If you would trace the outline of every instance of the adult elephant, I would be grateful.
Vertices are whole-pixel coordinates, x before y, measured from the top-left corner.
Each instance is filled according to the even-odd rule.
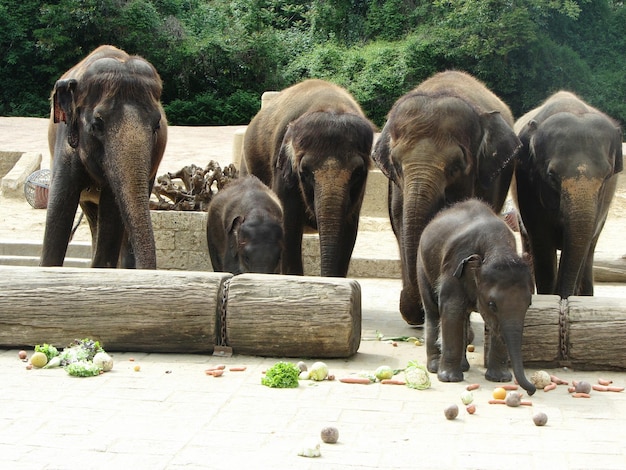
[[[400,299],[400,311],[405,321],[412,325],[424,324],[424,313],[417,285],[416,266],[418,244],[425,226],[440,209],[455,202],[475,196],[489,203],[496,212],[500,211],[504,203],[513,173],[514,157],[520,143],[513,129],[514,121],[509,108],[481,82],[466,73],[455,71],[446,71],[433,76],[399,99],[390,110],[387,121],[373,151],[373,158],[381,170],[389,179],[389,212],[393,230],[398,241],[401,260],[403,286]]]
[[[52,109],[48,135],[50,150],[53,156],[51,181],[41,262],[42,266],[62,266],[70,238],[73,220],[79,203],[89,223],[92,235],[92,267],[117,267],[156,268],[156,252],[149,208],[149,199],[156,172],[165,148],[167,137],[167,122],[160,100],[162,88],[161,80],[155,68],[143,58],[132,56],[112,46],[101,46],[68,71],[56,82],[52,95]]]
[[[533,260],[536,285],[538,294],[556,294],[564,298],[574,295],[593,295],[593,262],[596,243],[604,225],[617,183],[617,174],[623,170],[622,133],[616,122],[598,110],[593,108],[572,93],[561,91],[551,96],[540,106],[532,110],[518,120],[515,127],[523,145],[516,170],[514,188],[521,217],[526,229]],[[561,251],[557,271],[557,249]]]
[[[302,82],[284,90],[258,112],[247,128],[244,139],[242,174],[254,174],[277,194],[283,206],[284,218],[284,249],[281,265],[281,274],[303,275],[302,242],[304,228],[309,227],[319,231],[322,276],[346,277],[357,233],[360,211],[371,161],[370,157],[374,128],[352,96],[343,88],[325,81],[313,79]]]

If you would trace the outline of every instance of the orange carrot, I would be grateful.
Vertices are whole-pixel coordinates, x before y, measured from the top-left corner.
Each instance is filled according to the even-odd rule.
[[[506,404],[506,401],[502,399],[491,399],[487,402],[490,404]]]
[[[568,385],[568,382],[564,380],[563,380],[558,377],[554,375],[550,375],[551,381],[556,384],[559,385]]]
[[[557,385],[557,384],[553,382],[554,383],[552,383],[548,385],[543,388],[544,392],[547,392],[556,389]]]
[[[518,390],[519,388],[519,386],[514,384],[503,384],[499,386],[502,388],[503,388],[508,391]]]
[[[391,379],[384,379],[380,381],[381,383],[381,384],[400,385],[406,385],[406,382],[401,380]]]
[[[476,390],[480,388],[480,384],[475,383],[467,386],[466,389],[467,391],[471,391]]]
[[[598,384],[605,386],[608,386],[614,382],[612,380],[599,378],[598,380]]]
[[[590,394],[579,392],[577,392],[572,394],[572,396],[575,398],[589,398],[591,397]]]
[[[340,378],[339,381],[343,383],[356,384],[370,384],[371,382],[368,378],[360,377],[343,377],[345,378]]]
[[[246,367],[244,366],[241,366],[237,367],[231,367],[230,366],[229,371],[245,371],[246,369]]]

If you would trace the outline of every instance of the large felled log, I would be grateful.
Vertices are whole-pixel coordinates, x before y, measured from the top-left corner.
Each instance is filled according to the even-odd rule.
[[[232,279],[228,294],[226,328],[227,342],[237,353],[266,356],[307,357],[349,357],[358,351],[361,337],[361,293],[359,283],[350,279],[250,274],[243,274]]]
[[[300,357],[349,357],[359,349],[361,330],[361,295],[359,283],[349,279],[269,275],[245,275],[233,277],[225,273],[67,268],[44,268],[0,266],[0,347],[19,347],[47,343],[63,347],[74,340],[88,337],[101,341],[107,351],[185,352],[211,352],[225,340],[235,354]]]
[[[215,343],[216,312],[223,282],[231,274],[167,271],[66,268],[44,268],[0,266],[0,347],[19,347],[45,343],[63,347],[75,339],[90,338],[100,340],[108,351],[183,352],[211,352]]]

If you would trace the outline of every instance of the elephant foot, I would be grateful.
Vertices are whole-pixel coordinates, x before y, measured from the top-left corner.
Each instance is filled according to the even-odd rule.
[[[401,292],[400,299],[400,311],[403,318],[409,325],[416,326],[423,326],[425,322],[425,314],[421,305],[421,301],[419,296],[412,295],[413,289],[408,289],[404,288]]]
[[[461,368],[464,373],[470,369],[470,365],[466,357],[464,356],[462,359],[461,364]]]
[[[427,362],[427,370],[432,373],[437,373],[439,368],[439,357],[435,357],[437,358],[429,359]]]
[[[512,375],[510,371],[506,370],[491,369],[487,369],[485,376],[486,379],[493,382],[510,382],[512,379]]]
[[[437,376],[440,382],[461,382],[464,378],[463,373],[459,370],[455,371],[451,370],[442,370],[437,373]]]

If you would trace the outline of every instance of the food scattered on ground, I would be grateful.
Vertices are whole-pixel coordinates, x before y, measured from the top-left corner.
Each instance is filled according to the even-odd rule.
[[[392,378],[394,374],[394,370],[390,367],[386,365],[382,365],[377,368],[374,375],[375,375],[377,379],[381,381],[386,379],[390,379]]]
[[[113,365],[114,365],[112,357],[108,353],[101,351],[94,355],[93,360],[92,359],[93,364],[101,368],[103,372],[107,372],[113,369]]]
[[[476,408],[475,404],[470,404],[466,406],[466,412],[472,415],[475,413],[476,409]]]
[[[500,387],[508,391],[514,391],[519,389],[519,386],[516,384],[502,384]]]
[[[574,392],[573,394],[572,392],[572,397],[577,398],[590,398],[591,396],[590,394],[581,392]]]
[[[568,382],[554,375],[550,375],[551,379],[552,382],[557,384],[558,385],[568,385]]]
[[[298,452],[298,455],[304,457],[313,458],[322,456],[321,455],[320,446],[321,445],[317,444],[316,445],[312,447],[306,446],[302,447]]]
[[[208,370],[205,370],[206,375],[207,375],[215,377],[219,377],[223,375],[224,371],[224,369],[207,369]]]
[[[321,438],[324,443],[333,444],[334,444],[338,441],[339,433],[337,428],[332,426],[328,426],[328,427],[323,428],[321,432]]]
[[[611,386],[599,385],[593,385],[592,388],[593,390],[603,392],[620,392],[624,391],[624,387]]]
[[[54,357],[58,356],[59,352],[57,348],[52,345],[45,343],[42,345],[36,345],[34,349],[36,353],[37,352],[40,352],[45,354],[48,360],[48,361]]]
[[[467,352],[474,352],[475,350],[475,346],[472,344],[468,344],[466,350],[467,348]]]
[[[236,372],[241,372],[246,370],[246,366],[234,366],[229,368],[229,371]]]
[[[406,382],[402,380],[394,379],[384,379],[380,381],[381,384],[394,385],[406,385]]]
[[[533,421],[536,426],[543,426],[547,423],[548,419],[546,413],[542,412],[538,412],[533,415]]]
[[[372,381],[367,377],[351,376],[349,377],[344,377],[339,379],[339,381],[343,383],[354,384],[362,384],[366,385],[372,383]]]
[[[36,352],[31,355],[30,361],[33,366],[37,368],[42,368],[47,364],[48,360],[47,355],[42,352]]]
[[[598,384],[606,386],[610,385],[614,382],[612,380],[600,378],[598,380]]]
[[[574,389],[575,393],[580,393],[589,394],[591,391],[591,385],[589,382],[585,381],[573,381]]]
[[[499,400],[503,400],[505,399],[507,394],[506,390],[502,387],[498,387],[493,390],[492,395],[494,399]]]
[[[551,384],[552,380],[549,373],[544,370],[538,370],[531,375],[530,380],[538,389],[542,389]]]
[[[476,390],[480,388],[480,384],[475,383],[467,386],[466,389],[467,391],[471,391]]]
[[[261,381],[262,384],[271,388],[297,388],[299,385],[299,380],[300,370],[294,363],[281,361],[276,363],[267,370],[265,375]]]
[[[461,401],[462,401],[464,405],[468,405],[472,403],[474,399],[474,397],[472,391],[466,390],[464,390],[461,394]]]
[[[88,377],[97,376],[103,372],[101,368],[92,362],[85,360],[82,360],[70,363],[64,368],[69,375],[79,377]]]
[[[24,350],[20,350],[18,353],[18,355],[19,359],[24,360],[26,360],[28,355],[26,351]]]
[[[421,390],[427,389],[431,387],[431,383],[429,375],[427,368],[423,365],[419,364],[416,360],[411,360],[408,364],[404,371],[406,385],[410,388]]]
[[[507,395],[505,399],[505,401],[506,405],[512,407],[516,407],[520,406],[522,399],[522,394],[518,392],[514,391],[510,391]]]
[[[308,368],[305,362],[301,361],[300,360],[297,364],[297,365],[301,372],[302,371],[307,371],[308,369]]]
[[[459,409],[457,405],[455,404],[451,404],[444,409],[444,414],[447,420],[454,420],[458,415]]]
[[[135,365],[133,369],[135,372],[139,372],[141,369],[140,365],[138,364],[136,365]]]
[[[322,381],[327,378],[328,372],[328,366],[323,362],[319,361],[314,363],[308,371],[310,379],[316,381]]]
[[[557,384],[553,382],[543,387],[544,392],[547,392],[556,389],[557,385]]]

